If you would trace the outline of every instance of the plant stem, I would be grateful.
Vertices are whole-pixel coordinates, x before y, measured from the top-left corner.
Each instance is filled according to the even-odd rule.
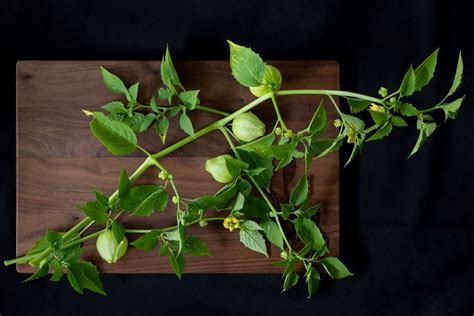
[[[356,98],[373,102],[380,103],[383,101],[380,99],[361,94],[347,91],[334,90],[316,89],[299,89],[297,90],[280,90],[274,94],[282,96],[287,95],[327,95]]]
[[[267,196],[264,191],[260,187],[254,178],[254,177],[247,175],[264,199],[270,208],[272,212],[273,213],[277,224],[282,235],[284,241],[288,248],[290,255],[292,251],[292,250],[291,246],[285,235],[283,228],[279,220],[278,211],[273,207],[272,203]],[[230,146],[236,157],[240,160],[241,160],[240,156],[234,145],[230,136],[224,127],[220,129],[221,130]]]
[[[196,105],[196,109],[202,110],[208,112],[216,114],[223,116],[229,116],[230,114],[226,112],[209,107],[200,105]]]
[[[288,129],[282,117],[277,103],[276,98],[274,93],[272,93],[271,98],[274,108],[275,112],[277,116],[277,119],[281,126],[283,130],[283,131],[287,131]]]

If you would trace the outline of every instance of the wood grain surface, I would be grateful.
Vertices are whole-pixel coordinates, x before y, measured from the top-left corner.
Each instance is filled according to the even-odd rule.
[[[50,228],[60,231],[66,230],[84,216],[75,206],[93,198],[93,189],[99,189],[109,194],[115,190],[120,169],[125,167],[130,174],[144,159],[139,151],[124,157],[113,156],[94,138],[89,129],[89,118],[82,114],[81,109],[97,111],[102,105],[121,97],[107,91],[101,82],[99,64],[121,77],[128,85],[140,80],[139,100],[146,103],[160,85],[160,62],[152,61],[21,61],[17,65],[17,254],[22,255]],[[279,257],[279,251],[271,246],[269,258],[246,249],[239,241],[238,233],[231,233],[217,223],[210,223],[206,228],[192,227],[189,233],[199,235],[208,243],[213,257],[187,257],[186,273],[280,273],[281,269],[270,264]],[[185,87],[189,89],[200,89],[201,104],[231,112],[254,99],[247,88],[241,86],[232,78],[227,61],[177,61],[176,66]],[[215,192],[219,186],[204,169],[205,159],[227,152],[228,146],[220,133],[213,132],[164,158],[162,162],[173,173],[181,194],[185,197],[190,198]],[[337,152],[326,157],[314,161],[309,174],[313,202],[322,201],[324,205],[317,218],[326,237],[332,254],[339,255],[339,158]],[[339,88],[339,65],[331,61],[274,61],[270,62],[281,70],[284,80],[282,89],[303,88],[335,89]],[[143,252],[130,247],[126,255],[116,264],[107,264],[98,257],[93,240],[84,244],[84,258],[91,259],[106,273],[171,273],[167,258],[158,258],[157,251]],[[298,130],[305,127],[320,101],[320,96],[286,96],[279,99],[282,114],[290,129]],[[272,185],[271,199],[276,203],[288,198],[289,192],[303,169],[303,165],[293,164],[283,172],[277,174]],[[162,227],[175,224],[174,211],[171,206],[164,212],[155,214],[149,218],[124,217],[124,224],[129,228],[143,228]],[[139,137],[139,143],[149,151],[156,152],[164,147],[152,129]],[[196,129],[203,127],[219,117],[199,110],[189,114]],[[271,103],[267,101],[254,110],[269,126],[274,123],[275,117]],[[166,144],[171,144],[186,136],[177,127],[177,122],[173,119]],[[156,169],[150,168],[137,183],[154,183],[158,181]],[[336,118],[335,109],[327,103],[325,107],[331,120]],[[24,273],[33,271],[28,265],[20,265],[17,270]],[[335,129],[330,129],[327,136],[335,136]],[[290,226],[286,227],[290,235],[295,235]],[[137,238],[131,234],[130,240]]]

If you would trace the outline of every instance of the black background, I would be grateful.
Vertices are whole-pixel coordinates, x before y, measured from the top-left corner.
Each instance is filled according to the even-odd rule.
[[[380,84],[395,90],[410,63],[418,63],[437,47],[441,47],[435,79],[416,104],[428,107],[437,102],[448,90],[455,68],[458,50],[462,49],[466,67],[463,91],[468,97],[457,119],[439,128],[417,156],[409,160],[405,159],[417,137],[414,126],[394,131],[388,139],[366,145],[362,155],[341,173],[341,256],[356,276],[338,282],[326,280],[315,297],[307,301],[305,288],[301,286],[280,296],[281,280],[275,275],[186,275],[182,281],[167,275],[103,275],[108,297],[88,293],[80,297],[66,283],[52,284],[42,280],[26,284],[20,283],[24,276],[17,274],[14,267],[0,268],[0,315],[39,313],[104,314],[199,312],[214,314],[278,314],[293,313],[314,314],[362,314],[471,315],[474,311],[474,215],[473,169],[474,67],[472,13],[474,8],[470,1],[345,1],[153,1],[152,5],[139,1],[122,2],[85,0],[69,1],[4,1],[0,4],[2,63],[1,110],[1,171],[0,256],[1,260],[15,256],[15,61],[26,59],[159,59],[167,42],[175,59],[228,59],[227,38],[252,47],[266,59],[335,59],[341,64],[341,88],[375,95]]]

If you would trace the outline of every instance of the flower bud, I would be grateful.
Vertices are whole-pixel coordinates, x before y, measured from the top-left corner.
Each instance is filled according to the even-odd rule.
[[[164,171],[160,171],[159,176],[160,179],[163,180],[167,180],[168,176],[168,173]]]
[[[370,110],[371,110],[375,112],[385,112],[385,108],[381,106],[374,103],[373,102],[370,106]]]
[[[270,65],[266,65],[265,71],[263,79],[262,85],[255,87],[250,87],[250,91],[254,96],[260,97],[264,95],[269,92],[276,91],[280,89],[282,81],[282,77],[280,71],[275,67]]]
[[[201,227],[205,227],[209,224],[208,223],[207,221],[202,219],[202,220],[199,221],[199,226]]]
[[[250,112],[249,112],[238,115],[233,121],[232,124],[232,130],[235,136],[239,139],[243,141],[248,142],[253,140],[264,135],[265,133],[265,125],[257,116]]]
[[[96,243],[96,247],[99,254],[106,262],[111,263],[115,263],[126,253],[128,245],[128,241],[125,236],[119,244],[117,241],[112,230],[107,230],[100,234],[97,239]]]
[[[226,159],[234,159],[229,155],[222,155],[217,157],[207,160],[205,166],[206,171],[210,173],[217,182],[222,183],[228,183],[232,181],[234,177],[230,172],[227,166]]]
[[[397,99],[396,97],[392,97],[389,99],[390,103],[394,103],[398,100]]]
[[[283,259],[287,259],[288,257],[288,253],[286,251],[282,251],[280,254],[280,257]]]
[[[356,133],[354,129],[350,128],[350,130],[348,134],[347,135],[347,143],[355,143],[356,141]]]
[[[282,130],[280,129],[282,128],[278,127],[275,129],[275,135],[281,135]]]
[[[333,125],[337,128],[341,127],[342,125],[342,121],[338,119],[336,119],[335,121],[334,119]]]
[[[223,222],[223,226],[227,229],[232,232],[234,229],[239,228],[240,228],[240,220],[237,218],[233,216],[232,216],[225,218]]]
[[[174,204],[178,204],[179,202],[179,198],[177,196],[173,196],[172,199],[172,203]]]
[[[387,98],[388,93],[388,89],[385,87],[380,87],[379,92],[378,90],[379,95],[380,95],[385,98],[386,96]]]

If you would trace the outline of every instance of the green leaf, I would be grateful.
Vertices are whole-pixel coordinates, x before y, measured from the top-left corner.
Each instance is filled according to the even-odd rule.
[[[242,151],[250,152],[254,152],[258,154],[263,157],[267,157],[273,155],[272,150],[271,152],[270,147],[273,143],[276,136],[272,133],[262,137],[255,140],[236,147],[238,149]]]
[[[415,79],[416,83],[415,87],[415,91],[419,91],[430,82],[431,79],[433,78],[436,67],[437,61],[437,56],[439,48],[438,48],[419,65],[414,71]]]
[[[409,69],[406,73],[402,81],[400,88],[399,87],[401,97],[410,96],[413,94],[416,88],[416,80],[415,73],[412,66],[411,65]]]
[[[179,98],[180,100],[186,108],[190,110],[194,110],[195,109],[197,104],[198,104],[198,95],[200,91],[198,90],[191,90],[189,91],[184,91],[180,93],[179,94]]]
[[[462,97],[457,99],[451,102],[442,104],[435,107],[438,109],[442,109],[445,115],[445,121],[449,120],[448,119],[448,118],[455,119],[460,107],[461,106],[465,96]]]
[[[179,124],[181,128],[184,132],[192,137],[195,137],[194,130],[192,123],[190,119],[187,115],[186,112],[183,112],[180,117],[179,120]]]
[[[425,142],[428,137],[434,132],[437,126],[435,123],[427,123],[423,122],[422,118],[419,118],[417,122],[417,127],[419,131],[419,135],[415,145],[413,149],[408,158],[409,158],[417,152],[418,152],[421,147]]]
[[[365,127],[365,122],[357,117],[346,114],[342,114],[342,118],[346,124],[348,124],[350,128],[354,129],[357,132],[363,131]]]
[[[163,188],[162,186],[154,185],[140,185],[132,188],[126,196],[120,198],[119,202],[120,206],[124,211],[131,212],[137,212],[137,215],[148,215],[154,209],[161,211],[166,207],[168,200],[167,192]]]
[[[161,233],[157,230],[152,230],[151,232],[144,234],[140,237],[130,244],[131,245],[141,250],[148,251],[153,249],[157,246],[160,236]]]
[[[463,69],[463,63],[461,51],[459,54],[458,61],[455,74],[454,79],[452,83],[451,87],[446,97],[448,97],[454,94],[462,83]]]
[[[186,230],[184,225],[181,224],[181,222],[178,222],[178,230],[179,242],[178,255],[180,254],[186,242],[187,236]]]
[[[348,98],[347,101],[350,107],[351,113],[357,113],[362,111],[366,109],[371,103],[371,101],[367,101],[365,100]]]
[[[312,247],[315,251],[322,247],[325,243],[324,239],[320,230],[315,223],[310,219],[300,217],[293,221],[298,235],[301,241],[306,244],[308,243],[312,243]]]
[[[241,84],[248,87],[255,87],[259,86],[263,83],[263,79],[265,72],[265,64],[258,54],[254,53],[251,49],[243,46],[238,45],[228,40],[228,42],[230,49],[230,65],[234,78]]]
[[[299,276],[293,271],[292,271],[285,276],[283,287],[283,292],[288,290],[297,284],[299,280]]]
[[[114,220],[112,223],[112,230],[114,235],[117,242],[118,243],[120,243],[123,239],[125,236],[125,227],[120,223]]]
[[[106,86],[108,90],[114,93],[122,93],[126,95],[128,100],[129,96],[130,97],[127,89],[125,85],[121,79],[117,76],[108,71],[107,69],[102,66],[100,66],[103,82],[105,86]]]
[[[265,171],[260,172],[259,174],[254,176],[254,179],[260,187],[264,188],[268,188],[271,182],[274,173],[273,166],[273,160],[272,155],[267,156],[263,157],[258,154],[254,152],[247,152],[242,150],[238,150],[240,156],[242,160],[249,164],[248,168],[250,169],[265,168]]]
[[[30,255],[35,254],[41,252],[47,248],[49,247],[49,243],[46,238],[46,236],[44,236],[36,241],[35,243],[26,254],[26,255]]]
[[[323,105],[323,99],[321,99],[320,103],[311,120],[309,124],[309,131],[313,134],[313,138],[323,133],[326,129],[328,125],[327,119],[327,115],[325,109]]]
[[[388,113],[384,112],[375,111],[369,110],[369,111],[374,122],[378,125],[383,125],[389,120],[389,116]]]
[[[136,101],[138,96],[138,94],[139,82],[136,82],[136,83],[129,87],[128,92],[129,90],[130,100],[128,101]]]
[[[95,191],[95,195],[97,202],[107,208],[109,207],[109,199],[103,192],[96,190]]]
[[[159,188],[159,189],[153,192],[147,196],[135,207],[133,211],[133,215],[140,216],[151,216],[154,210],[163,211],[167,204],[168,200],[168,196],[167,192],[163,188]],[[149,190],[146,187],[145,191]],[[135,187],[130,191],[132,192]],[[139,192],[138,195],[142,195]]]
[[[332,257],[326,257],[328,258],[321,259],[320,262],[323,266],[332,279],[341,279],[353,275],[347,268],[338,258]]]
[[[283,238],[278,226],[273,220],[268,217],[264,217],[260,222],[260,226],[263,230],[267,239],[273,244],[282,250],[284,249]]]
[[[60,248],[63,242],[61,234],[58,232],[48,229],[46,237],[46,239],[50,245],[53,249],[58,249]]]
[[[101,107],[109,113],[120,114],[126,114],[128,110],[127,110],[122,102],[118,101],[114,101],[107,104]]]
[[[293,189],[290,195],[290,200],[289,200],[292,205],[298,206],[306,201],[306,200],[308,196],[308,183],[307,176],[303,175],[299,180]]]
[[[263,254],[267,257],[268,257],[265,241],[261,233],[257,230],[252,230],[240,229],[240,241],[248,248],[252,250]]]
[[[245,202],[243,208],[238,211],[244,214],[246,218],[262,218],[264,217],[271,211],[268,205],[265,201],[260,199],[253,196],[250,196],[246,197]]]
[[[177,86],[183,90],[184,90],[184,88],[181,83],[178,75],[173,64],[169,49],[167,45],[166,51],[163,57],[161,65],[161,77],[163,82],[168,88],[172,88],[174,91],[174,86]]]
[[[308,298],[311,298],[317,290],[319,284],[320,278],[320,273],[315,269],[311,267],[307,272],[306,277],[306,281],[308,292]]]
[[[114,155],[127,154],[135,150],[137,145],[137,139],[135,134],[131,128],[122,122],[112,121],[103,114],[99,112],[94,112],[94,119],[90,123],[90,128],[97,139]]]
[[[125,196],[129,192],[131,185],[129,178],[125,169],[121,169],[119,180],[118,189],[118,196],[120,197]]]
[[[419,112],[412,104],[406,103],[402,103],[400,106],[400,113],[405,116],[409,117],[413,116],[417,116],[419,113]]]
[[[149,102],[150,106],[155,113],[158,113],[159,112],[158,105],[157,106],[155,95],[152,95]]]
[[[67,272],[67,278],[74,290],[81,294],[83,294],[83,290],[85,281],[85,275],[83,270],[80,265],[75,264],[70,266],[69,265]]]
[[[96,266],[90,262],[81,261],[73,265],[81,268],[83,272],[84,279],[83,280],[83,287],[97,293],[101,294],[105,296],[106,294],[103,288],[103,285],[100,279],[98,270]]]
[[[371,141],[382,139],[382,138],[387,136],[391,133],[392,129],[392,123],[388,122],[386,122],[383,126],[378,129],[371,137],[367,139],[368,142]]]
[[[232,210],[234,211],[238,211],[242,209],[244,205],[245,201],[245,196],[241,193],[239,192],[236,197],[232,206]]]
[[[44,263],[37,271],[36,270],[33,274],[23,281],[24,282],[29,282],[38,279],[47,275],[48,273],[49,265],[48,263]]]
[[[64,273],[61,268],[62,267],[57,267],[55,271],[52,275],[51,274],[50,281],[57,282],[61,281],[64,275]]]
[[[184,271],[185,265],[185,259],[183,254],[175,255],[175,253],[174,252],[170,252],[169,261],[172,268],[174,272],[180,280],[182,276]]]
[[[174,90],[167,88],[165,88],[161,87],[158,91],[159,98],[163,100],[167,100],[170,105],[172,102],[172,98],[174,94]],[[162,68],[163,66],[163,61],[162,63]],[[162,73],[163,75],[163,70]]]
[[[263,228],[255,222],[251,220],[246,220],[240,223],[240,228],[249,231],[254,231],[263,230]]]
[[[169,126],[169,119],[165,116],[161,116],[163,117],[158,118],[156,126],[156,132],[160,138],[163,144],[165,144],[167,134]]]
[[[85,214],[93,220],[100,224],[105,224],[108,218],[107,208],[103,205],[100,203],[96,201],[90,201],[83,205],[79,205],[78,208],[82,210]]]
[[[404,119],[398,116],[392,116],[391,119],[390,118],[392,124],[397,127],[403,127],[408,126],[408,125]]]
[[[183,250],[193,256],[210,256],[210,252],[207,245],[205,241],[196,236],[188,236]]]

